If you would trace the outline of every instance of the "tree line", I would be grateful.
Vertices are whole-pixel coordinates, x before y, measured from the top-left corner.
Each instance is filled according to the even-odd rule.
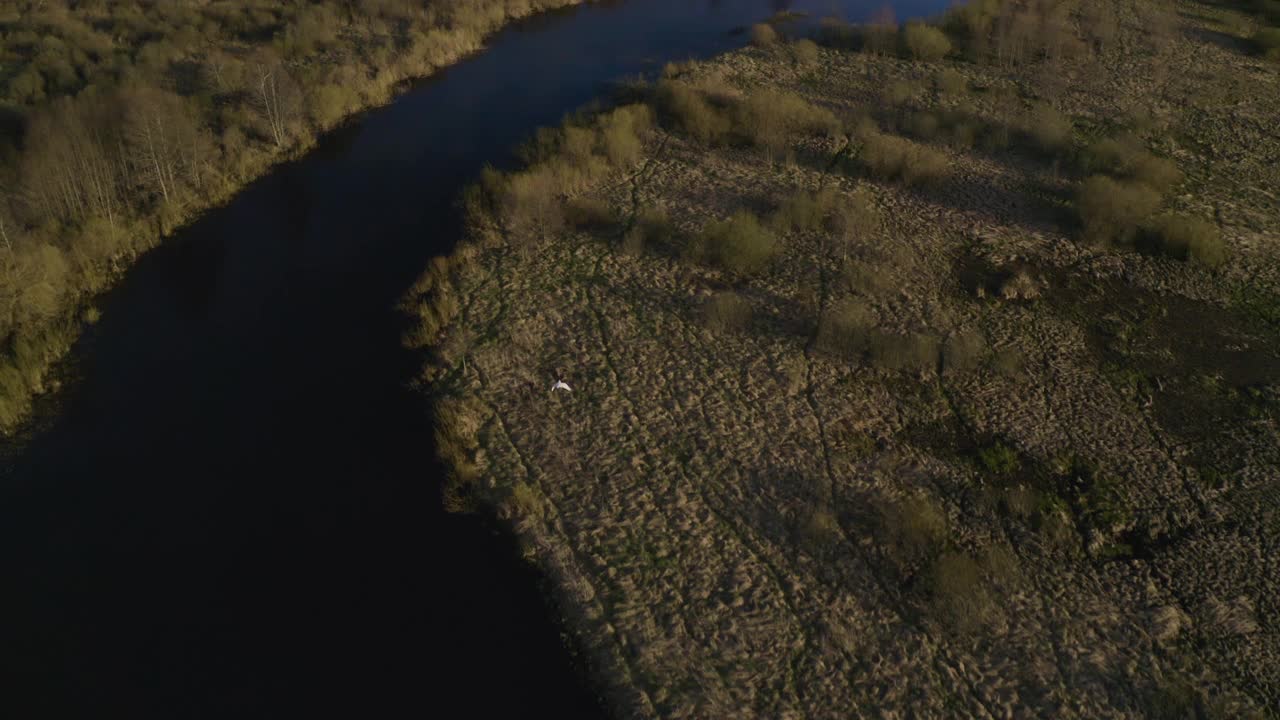
[[[509,19],[579,0],[19,0],[0,5],[0,429],[12,427],[26,412],[31,394],[43,391],[48,365],[67,350],[85,320],[77,309],[136,256],[176,226],[253,178],[283,153],[302,146],[358,109],[386,101],[402,80],[426,74],[479,47],[483,37]]]

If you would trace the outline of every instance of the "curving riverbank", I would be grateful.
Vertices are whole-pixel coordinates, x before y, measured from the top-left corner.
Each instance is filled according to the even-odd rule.
[[[667,60],[709,56],[742,44],[730,31],[769,15],[771,1],[638,0],[576,7],[515,24],[477,53],[321,139],[311,153],[277,167],[146,254],[98,301],[103,317],[85,330],[67,365],[71,379],[41,402],[27,438],[1,440],[0,558],[14,591],[2,595],[0,668],[9,680],[0,707],[15,717],[123,716],[213,718],[434,713],[463,706],[482,716],[591,716],[595,694],[582,686],[514,541],[470,517],[444,514],[429,416],[406,384],[418,374],[420,360],[399,346],[405,326],[394,308],[430,258],[450,252],[460,235],[457,194],[487,166],[513,167],[510,148],[636,73],[656,74]]]

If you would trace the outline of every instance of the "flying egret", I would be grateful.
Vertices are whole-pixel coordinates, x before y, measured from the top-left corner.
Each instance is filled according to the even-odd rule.
[[[552,389],[553,392],[557,390],[572,391],[571,387],[566,383],[560,380],[557,380]]]

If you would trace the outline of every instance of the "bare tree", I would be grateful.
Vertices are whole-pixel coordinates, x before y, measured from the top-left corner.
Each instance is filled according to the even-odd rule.
[[[202,181],[205,159],[212,141],[198,114],[185,98],[151,87],[134,87],[122,92],[122,103],[125,108],[125,139],[131,166],[137,170],[138,177],[143,180],[168,203],[177,201],[183,187],[200,188]]]
[[[298,89],[284,64],[274,57],[264,55],[255,65],[253,79],[254,85],[253,90],[259,111],[267,125],[270,136],[277,146],[284,146],[289,138],[290,127],[296,119],[300,105]]]
[[[28,141],[23,160],[24,185],[34,206],[49,217],[67,221],[79,221],[94,217],[105,218],[114,226],[123,198],[122,174],[118,149],[118,116],[110,99],[96,94],[83,94],[75,99],[63,98],[33,116],[27,135]]]

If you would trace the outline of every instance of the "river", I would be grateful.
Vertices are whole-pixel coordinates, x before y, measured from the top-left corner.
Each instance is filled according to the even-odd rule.
[[[15,718],[452,717],[444,708],[466,707],[473,717],[597,717],[603,715],[543,601],[536,574],[518,559],[511,540],[476,519],[442,513],[427,408],[405,385],[419,361],[400,349],[396,300],[433,255],[448,253],[459,234],[454,199],[485,163],[507,164],[518,141],[606,91],[610,82],[639,73],[654,74],[665,61],[712,55],[743,43],[739,29],[784,8],[865,18],[882,0],[622,0],[551,13],[518,24],[491,38],[488,50],[415,85],[390,105],[365,114],[327,136],[302,160],[282,165],[145,256],[99,304],[104,314],[72,351],[66,388],[39,401],[35,429],[21,446],[6,448],[0,495],[0,716]],[[900,18],[939,10],[947,0],[895,2]]]

